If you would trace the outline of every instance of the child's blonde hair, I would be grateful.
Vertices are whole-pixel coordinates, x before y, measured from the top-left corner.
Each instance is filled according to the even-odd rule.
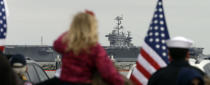
[[[73,51],[73,53],[77,55],[78,54],[82,51],[85,50],[83,51],[88,51],[88,48],[92,46],[96,45],[96,44],[98,41],[97,25],[97,21],[94,15],[92,15],[86,12],[79,12],[78,15],[77,13],[73,19],[72,23],[68,32],[64,37],[63,40],[65,44],[66,42],[67,46],[66,51]]]

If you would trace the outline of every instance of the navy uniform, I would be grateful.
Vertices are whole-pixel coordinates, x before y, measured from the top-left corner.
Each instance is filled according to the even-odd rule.
[[[192,45],[192,41],[183,37],[176,37],[170,40],[166,41],[166,43],[169,49],[169,53],[170,57],[172,60],[168,66],[160,69],[151,76],[149,80],[148,85],[178,85],[177,79],[178,80],[179,78],[180,70],[184,68],[188,68],[196,70],[196,71],[199,75],[204,76],[205,74],[199,69],[190,65],[188,62],[189,53],[189,49]],[[202,83],[203,83],[203,79],[201,78]],[[186,78],[191,77],[191,76],[190,76],[189,76]],[[196,77],[194,76],[192,76],[192,77]]]

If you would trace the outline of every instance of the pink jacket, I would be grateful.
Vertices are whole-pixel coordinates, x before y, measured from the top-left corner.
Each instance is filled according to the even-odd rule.
[[[62,43],[62,39],[65,34],[65,33],[59,37],[54,43],[54,49],[59,53],[62,55],[62,68],[61,75],[60,79],[64,81],[76,83],[90,83],[92,78],[93,73],[94,71],[98,71],[102,78],[111,85],[124,85],[124,82],[122,76],[118,73],[116,69],[113,65],[112,61],[108,58],[107,54],[103,47],[99,44],[96,44],[98,45],[92,47],[89,49],[90,53],[88,54],[84,52],[81,53],[77,56],[74,55],[72,51],[67,52],[66,53],[64,49],[67,47],[66,44]]]

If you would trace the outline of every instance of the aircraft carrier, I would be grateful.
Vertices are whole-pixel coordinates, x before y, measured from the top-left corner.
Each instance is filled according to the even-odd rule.
[[[117,24],[115,28],[112,31],[112,32],[106,35],[105,35],[108,39],[109,43],[110,41],[110,46],[104,46],[105,49],[110,57],[116,61],[133,61],[135,62],[137,57],[139,53],[139,48],[141,47],[137,47],[135,46],[131,43],[132,39],[130,32],[124,33],[122,30],[125,28],[122,26],[122,22],[123,18],[119,16],[118,16],[114,19],[117,23],[115,24]],[[30,58],[38,62],[54,62],[58,55],[59,56],[60,56],[58,53],[53,50],[52,46],[44,45],[9,45],[5,46],[5,53],[8,54],[22,54],[29,58]]]
[[[116,25],[112,31],[113,32],[111,32],[104,36],[107,37],[110,44],[109,46],[104,46],[104,47],[111,59],[112,59],[117,62],[135,62],[137,58],[140,51],[140,47],[134,46],[132,43],[132,41],[131,32],[127,31],[127,33],[123,32],[124,31],[124,27],[122,24],[123,17],[117,16],[114,20],[116,21]],[[53,50],[52,46],[44,45],[6,45],[5,48],[5,54],[22,54],[28,58],[32,59],[38,62],[55,62],[56,60],[60,55],[56,52]],[[203,48],[194,47],[190,49],[190,56],[193,58],[201,58],[201,57],[210,59],[210,55],[204,55],[203,52]]]

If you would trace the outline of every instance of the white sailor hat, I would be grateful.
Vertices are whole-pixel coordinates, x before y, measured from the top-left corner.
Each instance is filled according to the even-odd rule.
[[[166,41],[167,46],[170,48],[190,48],[192,46],[193,42],[193,41],[184,37],[178,36],[180,37],[175,37],[171,39]]]

